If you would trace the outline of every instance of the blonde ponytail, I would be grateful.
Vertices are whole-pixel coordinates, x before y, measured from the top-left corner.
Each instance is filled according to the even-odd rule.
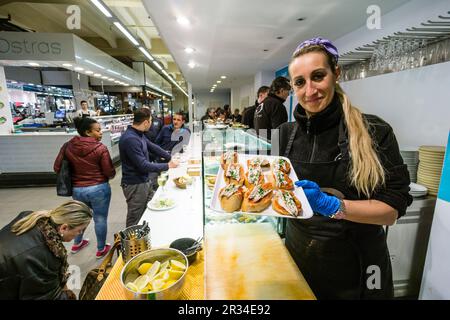
[[[91,209],[85,204],[79,201],[71,200],[50,211],[36,211],[21,219],[12,226],[11,231],[19,235],[25,233],[34,228],[37,222],[41,219],[47,218],[57,225],[67,224],[71,228],[72,228],[89,223],[92,217]]]
[[[385,171],[377,154],[376,150],[377,146],[370,135],[368,129],[368,125],[364,120],[361,111],[353,106],[341,87],[337,83],[336,90],[342,104],[345,121],[347,126],[349,142],[349,151],[351,155],[351,168],[349,177],[352,184],[360,194],[362,194],[369,198],[374,192],[376,188],[385,184]]]

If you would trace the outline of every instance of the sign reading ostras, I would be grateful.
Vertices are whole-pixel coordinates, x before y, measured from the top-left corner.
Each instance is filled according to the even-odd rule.
[[[56,42],[36,41],[29,41],[25,40],[21,41],[11,41],[4,39],[0,37],[0,53],[5,54],[24,54],[22,53],[31,54],[49,54],[58,55],[62,54],[61,43]]]

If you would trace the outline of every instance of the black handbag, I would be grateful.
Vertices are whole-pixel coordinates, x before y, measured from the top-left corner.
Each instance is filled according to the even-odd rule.
[[[63,158],[59,172],[57,174],[56,184],[57,194],[59,196],[68,196],[66,197],[72,196],[72,183],[70,163],[65,154],[67,149],[68,141],[63,147],[64,149],[63,154]]]

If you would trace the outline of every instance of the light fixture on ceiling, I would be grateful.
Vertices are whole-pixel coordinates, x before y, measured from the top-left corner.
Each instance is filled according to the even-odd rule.
[[[82,71],[85,69],[81,67],[77,67],[76,66],[75,71]]]
[[[189,47],[187,47],[183,50],[187,53],[190,54],[194,52],[195,50],[196,49]]]
[[[103,70],[105,69],[104,67],[91,61],[87,59],[85,59],[85,63],[86,62]]]
[[[158,62],[154,61],[153,62],[153,63],[158,69],[163,70],[163,68]]]
[[[28,85],[33,86],[35,85],[32,83],[28,83]]]
[[[188,26],[190,25],[190,21],[185,17],[178,17],[177,20],[178,23],[183,26]]]
[[[139,49],[149,60],[154,61],[154,59],[148,51],[143,47],[139,47]]]
[[[95,73],[94,76],[97,77],[101,77],[102,75],[98,73]]]
[[[108,77],[107,76],[103,76],[100,78],[104,79],[108,79]]]
[[[268,52],[270,50],[266,49],[263,49],[264,52]]]
[[[221,75],[221,79],[226,79],[227,77],[223,75],[222,77]]]
[[[276,37],[276,39],[280,40],[284,38],[283,36],[280,36]]]
[[[91,0],[91,1],[106,17],[111,18],[112,18],[112,16],[111,14],[101,1],[97,0]]]
[[[215,82],[219,84],[221,83],[221,80],[219,80],[217,81]]]
[[[129,32],[121,23],[116,21],[114,24],[135,46],[138,46],[139,44],[138,42]]]
[[[28,63],[30,66],[36,67],[41,66],[37,63],[32,62]]]
[[[114,81],[116,79],[112,78],[108,78],[109,81]]]
[[[71,64],[66,63],[62,64],[62,66],[67,67],[72,67],[72,64]]]
[[[86,71],[86,74],[93,74],[95,72],[91,71],[87,70],[89,71]]]
[[[188,64],[188,65],[191,69],[195,68],[196,64],[194,61],[190,61]]]
[[[305,17],[300,17],[302,18],[298,18],[297,21],[303,21],[307,18]]]
[[[113,74],[120,76],[121,74],[113,70],[109,69],[107,71]]]

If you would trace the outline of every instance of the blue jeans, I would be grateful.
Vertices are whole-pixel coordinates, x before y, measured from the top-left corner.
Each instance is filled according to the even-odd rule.
[[[72,198],[82,202],[89,206],[93,211],[93,216],[95,227],[95,232],[97,240],[97,248],[99,251],[104,249],[106,241],[107,231],[107,220],[111,196],[111,189],[109,183],[107,182],[102,184],[86,187],[74,187]],[[74,243],[77,244],[81,243],[84,234],[81,234],[75,238]]]

